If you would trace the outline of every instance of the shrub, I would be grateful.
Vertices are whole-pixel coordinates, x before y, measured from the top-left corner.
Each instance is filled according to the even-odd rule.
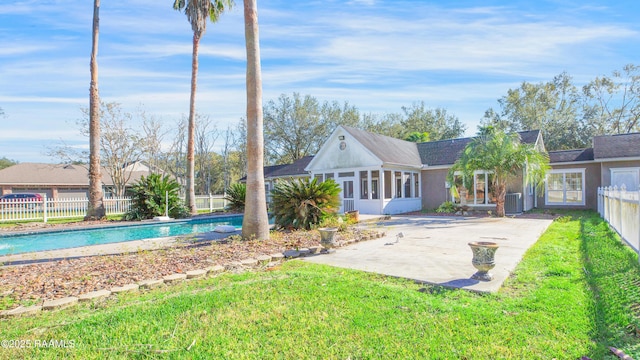
[[[459,208],[458,207],[457,205],[449,201],[445,201],[436,209],[436,213],[453,213],[457,212]]]
[[[230,186],[226,191],[225,200],[229,202],[227,209],[234,211],[244,211],[245,206],[246,190],[246,184],[240,183],[235,183]]]
[[[340,200],[339,195],[341,190],[338,184],[332,179],[320,183],[314,178],[313,180],[305,179],[300,179],[281,182],[276,184],[272,192],[272,206],[274,213],[276,226],[283,228],[305,229],[309,230],[313,226],[319,224],[323,218],[330,214],[334,214],[338,211],[340,204]]]
[[[179,193],[180,189],[180,184],[175,180],[159,174],[151,174],[147,177],[142,176],[140,180],[133,186],[133,201],[130,211],[125,214],[125,220],[140,220],[154,218],[152,217],[165,215],[165,209],[168,199],[168,216],[175,218],[181,218],[190,216]]]

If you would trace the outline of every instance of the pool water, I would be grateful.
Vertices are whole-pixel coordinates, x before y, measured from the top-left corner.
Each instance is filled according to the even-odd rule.
[[[155,223],[125,226],[118,226],[79,230],[65,230],[49,232],[43,232],[20,235],[12,235],[0,236],[0,256],[5,255],[40,251],[53,250],[77,247],[112,243],[155,238],[194,234],[213,231],[218,225],[230,225],[240,229],[242,223],[242,216],[233,216],[231,217],[222,217],[180,221]]]

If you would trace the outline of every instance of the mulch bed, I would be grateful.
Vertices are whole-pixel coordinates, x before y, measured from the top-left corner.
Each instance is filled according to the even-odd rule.
[[[219,241],[186,242],[166,249],[141,251],[127,254],[95,256],[13,266],[0,267],[0,311],[20,305],[40,304],[44,301],[71,296],[77,296],[84,293],[139,282],[145,280],[160,279],[167,275],[205,268],[216,265],[222,265],[263,255],[269,255],[291,249],[320,246],[320,235],[315,231],[294,231],[290,232],[272,232],[271,238],[266,241],[241,241],[238,236]],[[348,230],[338,234],[340,240],[346,240],[359,236],[360,232]]]

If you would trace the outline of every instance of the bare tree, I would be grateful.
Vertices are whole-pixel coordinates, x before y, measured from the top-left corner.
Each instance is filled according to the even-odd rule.
[[[220,134],[208,116],[198,114],[197,116],[195,140],[195,168],[196,184],[200,194],[209,194],[211,191],[212,176],[211,172],[212,166],[212,156],[214,144]]]
[[[186,182],[186,164],[185,157],[187,145],[186,142],[188,122],[186,118],[178,120],[175,127],[176,133],[169,149],[165,154],[163,164],[163,168],[165,169],[174,175],[182,186],[184,189]]]
[[[103,162],[113,182],[115,195],[120,196],[125,195],[126,185],[130,180],[134,170],[133,166],[142,158],[145,141],[137,135],[137,132],[128,125],[132,123],[132,117],[130,113],[123,112],[118,103],[105,103],[102,119],[103,133],[101,140],[101,148],[104,158]]]
[[[97,61],[99,33],[99,14],[100,0],[94,0],[93,22],[92,33],[92,47],[90,65],[91,78],[90,89],[90,123],[89,127],[90,139],[89,178],[89,199],[87,212],[85,220],[91,220],[103,218],[105,215],[105,210],[103,202],[102,180],[100,158],[100,99],[98,89],[98,66]]]
[[[245,35],[247,58],[246,84],[247,96],[247,159],[248,157],[245,209],[242,228],[242,238],[249,239],[265,240],[269,238],[269,229],[263,171],[264,161],[262,90],[259,37],[257,6],[257,0],[244,0],[244,11]]]
[[[223,189],[225,190],[229,187],[230,183],[230,155],[231,149],[233,145],[233,139],[234,135],[232,130],[230,126],[229,126],[224,134],[224,144],[222,149],[223,171]]]
[[[162,124],[155,116],[149,115],[144,111],[140,111],[139,116],[142,120],[142,128],[144,135],[143,149],[144,157],[149,166],[150,173],[153,172],[157,172],[160,168],[159,163],[162,152],[162,142],[167,133]]]

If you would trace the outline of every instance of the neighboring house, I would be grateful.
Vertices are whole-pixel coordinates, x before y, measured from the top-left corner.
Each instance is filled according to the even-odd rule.
[[[629,191],[639,191],[640,181],[640,133],[598,136],[593,138],[593,148],[549,152],[550,161],[552,169],[547,178],[545,191],[538,199],[539,207],[550,208],[568,207],[579,208],[597,209],[597,188],[607,186],[625,187]]]
[[[0,170],[0,186],[1,194],[16,193],[38,193],[49,198],[70,198],[87,197],[89,184],[88,167],[84,165],[31,163],[20,163],[10,167]],[[148,175],[151,171],[149,167],[140,161],[127,165],[125,170],[131,173],[127,186],[137,182],[142,175]],[[102,173],[103,190],[106,196],[112,196],[113,182],[107,171],[103,168]]]

